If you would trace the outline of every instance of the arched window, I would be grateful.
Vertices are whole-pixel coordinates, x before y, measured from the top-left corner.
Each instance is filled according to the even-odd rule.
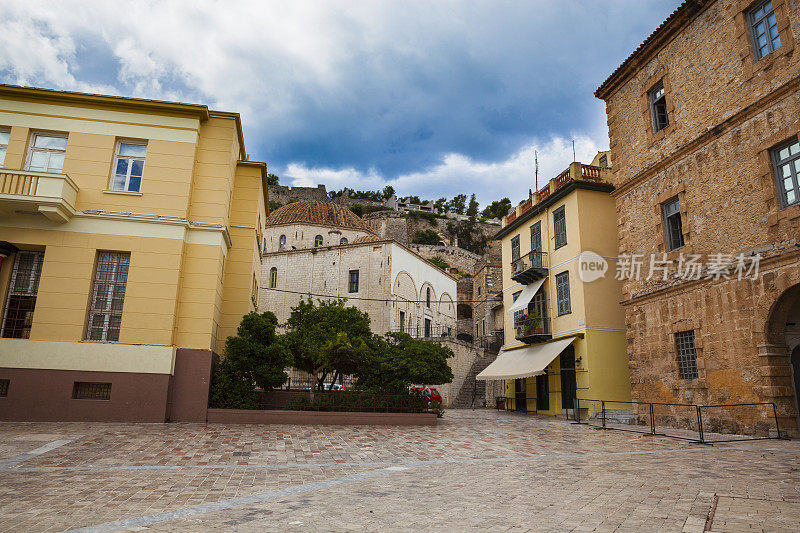
[[[322,246],[323,244],[323,239],[322,235],[317,235],[314,240],[314,245],[315,247]]]
[[[342,237],[340,240],[340,245],[344,245],[348,244],[348,239],[346,237]]]
[[[279,238],[279,250],[284,249],[286,245],[286,235],[281,235]]]
[[[272,288],[276,288],[277,284],[277,268],[273,266],[270,270],[269,281],[269,287]]]
[[[429,286],[427,289],[426,287],[426,307],[430,308],[431,306],[431,290]]]

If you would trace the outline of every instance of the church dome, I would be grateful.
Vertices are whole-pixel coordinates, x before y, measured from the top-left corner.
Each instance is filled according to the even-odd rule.
[[[267,218],[265,224],[267,226],[273,226],[293,224],[308,224],[360,230],[372,233],[372,231],[363,220],[346,207],[332,202],[312,201],[301,201],[288,204],[272,212]]]

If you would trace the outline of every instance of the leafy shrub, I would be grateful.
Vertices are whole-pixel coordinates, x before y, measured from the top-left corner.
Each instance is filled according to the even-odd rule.
[[[413,238],[412,242],[416,244],[433,245],[437,245],[441,240],[439,235],[436,231],[431,229],[426,229],[428,230],[418,231]]]

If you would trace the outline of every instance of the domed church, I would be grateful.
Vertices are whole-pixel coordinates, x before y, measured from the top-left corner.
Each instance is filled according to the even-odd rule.
[[[345,207],[331,202],[303,201],[288,204],[272,212],[266,220],[263,238],[262,277],[259,293],[259,309],[273,311],[281,323],[287,321],[292,307],[311,294],[314,299],[345,297],[351,305],[369,313],[373,332],[381,334],[391,331],[404,331],[416,337],[426,338],[454,336],[456,327],[456,278],[441,270],[396,241],[382,238],[375,234],[362,219]]]

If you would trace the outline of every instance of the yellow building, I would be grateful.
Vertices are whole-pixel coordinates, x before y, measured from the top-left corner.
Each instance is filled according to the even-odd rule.
[[[502,243],[503,301],[505,313],[505,343],[496,361],[478,375],[478,379],[505,381],[505,408],[553,415],[572,413],[577,399],[631,401],[624,314],[621,304],[621,283],[615,279],[618,250],[617,222],[608,152],[600,152],[591,165],[574,163],[519,205],[505,218],[496,238]],[[630,405],[608,403],[608,409],[630,411]],[[590,402],[581,404],[582,416],[592,415]]]
[[[0,258],[0,418],[28,420],[204,420],[212,356],[219,353],[244,314],[256,308],[263,225],[267,215],[266,164],[247,160],[239,114],[209,110],[206,106],[0,85]]]

